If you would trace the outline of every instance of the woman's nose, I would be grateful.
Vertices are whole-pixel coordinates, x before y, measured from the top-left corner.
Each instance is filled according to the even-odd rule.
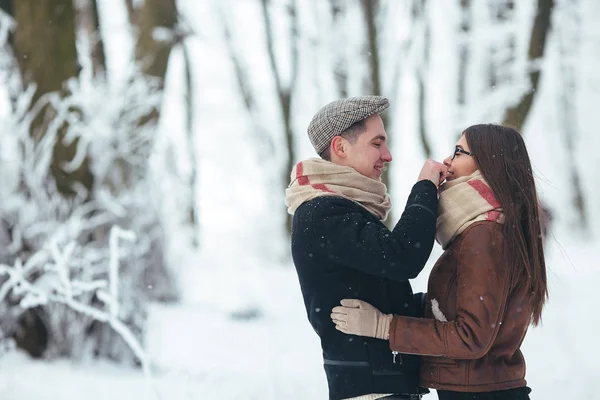
[[[452,161],[451,156],[446,157],[443,161],[443,164],[447,166],[448,167],[450,167],[452,163]]]

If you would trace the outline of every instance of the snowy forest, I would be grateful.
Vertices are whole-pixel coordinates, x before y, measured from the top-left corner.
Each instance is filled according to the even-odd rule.
[[[394,160],[382,176],[394,203],[388,224],[396,223],[424,160],[447,158],[464,128],[477,123],[509,124],[521,132],[529,148],[541,200],[551,216],[546,244],[550,297],[541,325],[530,329],[523,345],[532,399],[598,398],[592,386],[600,371],[595,332],[600,323],[595,306],[600,273],[594,266],[600,258],[600,168],[596,166],[600,115],[600,2],[591,0],[0,0],[0,313],[0,391],[2,399],[210,399],[326,399],[327,389],[318,338],[308,323],[290,252],[291,219],[283,199],[293,165],[315,155],[305,130],[317,109],[338,98],[371,94],[386,96],[392,105],[383,116]],[[424,291],[431,267],[442,251],[437,244],[425,269],[412,283],[414,291]]]

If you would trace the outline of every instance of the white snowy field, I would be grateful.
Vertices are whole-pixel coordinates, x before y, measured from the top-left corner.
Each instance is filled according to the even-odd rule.
[[[327,399],[326,383],[321,365],[319,344],[306,319],[294,268],[257,268],[246,269],[244,278],[231,283],[231,271],[224,269],[217,274],[198,269],[195,277],[189,275],[186,301],[176,306],[155,306],[151,312],[147,343],[154,367],[154,376],[151,385],[140,372],[104,363],[84,363],[32,361],[22,354],[10,353],[0,357],[0,397],[4,400],[72,400],[84,398],[88,400],[161,399],[185,400],[190,399],[292,399]],[[581,241],[565,233],[550,241],[548,250],[551,297],[544,314],[543,325],[529,331],[523,346],[528,367],[527,379],[533,390],[531,398],[535,400],[567,399],[596,399],[595,382],[600,371],[598,364],[600,350],[596,343],[597,330],[600,326],[597,310],[597,285],[600,280],[600,271],[596,268],[600,253],[600,243]],[[415,290],[422,290],[431,264],[440,253],[437,246],[430,263],[414,284]],[[253,309],[258,317],[246,320],[231,318],[234,312],[252,314]],[[433,392],[425,398],[434,399],[438,397]],[[217,306],[215,292],[221,296]],[[210,282],[204,287],[197,282]]]

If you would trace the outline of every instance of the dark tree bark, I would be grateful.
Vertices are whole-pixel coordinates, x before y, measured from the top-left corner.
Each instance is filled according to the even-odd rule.
[[[163,87],[170,53],[175,43],[179,40],[175,35],[174,29],[177,23],[177,12],[175,0],[144,0],[143,6],[136,10],[137,14],[133,19],[137,21],[138,34],[135,53],[137,62],[141,63],[143,73],[160,79],[161,87]],[[163,28],[167,36],[172,35],[171,37],[165,37],[164,40],[155,38],[156,29]]]
[[[459,46],[459,67],[458,71],[459,75],[458,80],[458,104],[461,109],[466,106],[467,77],[467,68],[470,55],[468,41],[467,39],[471,29],[471,4],[470,0],[460,0],[460,7],[461,15],[460,32],[461,38]]]
[[[564,137],[564,148],[567,155],[565,165],[569,172],[569,180],[573,193],[571,201],[577,213],[577,224],[585,230],[588,229],[587,207],[579,170],[577,164],[577,154],[575,143],[578,134],[577,103],[577,95],[578,89],[575,62],[577,54],[580,49],[581,37],[580,30],[581,22],[580,13],[581,5],[579,0],[569,0],[563,6],[560,12],[563,13],[558,35],[560,59],[559,63],[561,73],[559,78],[561,83],[560,108],[562,130]]]
[[[296,0],[290,0],[288,9],[291,23],[290,40],[291,74],[289,83],[285,85],[282,79],[281,68],[275,53],[275,39],[273,31],[274,27],[270,16],[269,7],[270,0],[261,0],[262,12],[264,20],[265,34],[269,61],[277,92],[280,106],[282,121],[284,125],[284,139],[286,148],[287,158],[286,163],[281,175],[281,185],[283,189],[289,185],[289,175],[295,163],[295,151],[291,111],[292,107],[293,94],[295,90],[298,76],[299,66],[298,29],[299,30]],[[286,213],[286,231],[291,235],[292,219],[290,215]]]
[[[12,16],[14,14],[13,11],[13,0],[0,0],[0,9],[1,9],[7,14]]]
[[[100,24],[97,0],[79,0],[77,3],[80,7],[76,10],[77,14],[77,23],[81,31],[88,36],[90,44],[90,56],[92,60],[92,64],[94,76],[100,76],[106,74],[106,59],[103,41],[100,32]]]
[[[159,90],[163,90],[170,54],[173,47],[182,41],[183,37],[175,30],[178,19],[177,9],[174,0],[144,0],[139,3],[125,0],[129,14],[129,20],[134,22],[132,29],[135,35],[135,61],[141,73],[155,80]],[[160,103],[147,114],[141,117],[136,123],[140,126],[149,126],[157,124],[160,117]],[[139,171],[130,171],[129,166],[123,159],[117,162],[123,184],[127,185],[134,174],[139,174]]]
[[[380,5],[379,0],[361,0],[361,4],[363,11],[367,34],[367,53],[370,76],[369,74],[368,88],[369,94],[378,95],[382,95],[381,73],[378,31],[376,18],[378,9]],[[381,179],[383,183],[387,186],[389,192],[391,181],[391,172],[389,168],[386,168],[383,173]],[[389,113],[383,113],[381,117],[385,126],[389,128]],[[390,222],[393,218],[388,219]]]
[[[414,5],[413,12],[413,19],[421,19],[423,24],[423,43],[422,64],[418,65],[416,73],[417,77],[418,97],[418,110],[419,132],[419,137],[426,159],[431,157],[432,152],[428,137],[427,114],[427,109],[426,105],[427,99],[427,83],[426,74],[428,69],[429,61],[430,33],[429,20],[427,16],[426,5],[426,0],[417,0]]]
[[[75,12],[72,0],[49,0],[41,2],[33,0],[2,0],[0,7],[15,19],[16,27],[10,38],[10,44],[25,87],[32,85],[36,87],[32,100],[31,109],[45,96],[51,93],[62,93],[66,80],[77,77],[79,70],[75,41],[76,37]],[[68,127],[65,120],[57,128],[50,169],[49,173],[54,179],[58,191],[66,197],[82,193],[81,188],[85,191],[84,196],[89,197],[94,184],[87,156],[76,170],[64,170],[64,164],[72,161],[76,153],[77,141],[67,144],[63,140]],[[34,357],[41,357],[47,348],[49,336],[44,316],[46,311],[40,307],[35,309],[26,310],[20,315],[15,334],[16,344]],[[39,140],[47,135],[50,122],[56,122],[57,113],[52,104],[46,102],[41,104],[29,128],[30,136]]]
[[[187,135],[188,145],[187,145],[191,168],[189,180],[190,191],[190,195],[188,215],[188,222],[192,229],[192,245],[197,248],[200,246],[199,217],[198,209],[199,201],[197,197],[198,177],[197,169],[198,163],[196,155],[196,143],[194,133],[194,103],[192,69],[191,61],[187,47],[182,43],[182,51],[184,60],[185,82],[185,124]]]
[[[532,30],[528,54],[528,58],[529,62],[534,62],[543,58],[547,39],[551,24],[551,17],[554,5],[554,0],[538,0],[537,11]],[[529,74],[530,87],[529,91],[522,96],[517,104],[507,109],[504,116],[503,124],[511,126],[521,131],[534,101],[534,97],[537,90],[541,73],[539,68],[533,68]]]
[[[340,98],[345,98],[349,96],[348,83],[348,59],[344,56],[340,54],[340,56],[334,59],[334,79],[335,79]],[[332,19],[334,25],[339,25],[347,9],[347,4],[345,0],[330,0],[330,7]]]
[[[138,14],[137,10],[134,5],[134,0],[124,0],[127,11],[129,23],[133,26],[137,25],[137,18]]]
[[[75,23],[75,12],[72,0],[46,0],[42,2],[34,0],[20,0],[12,2],[13,16],[17,23],[13,43],[14,52],[23,80],[24,85],[35,84],[37,89],[33,98],[34,103],[46,94],[61,91],[66,80],[78,76],[79,68],[75,43],[76,32]],[[65,122],[59,129],[54,151],[51,171],[59,191],[68,196],[81,192],[75,186],[86,188],[88,195],[93,185],[93,179],[87,158],[75,171],[64,171],[63,164],[72,160],[76,153],[77,141],[67,145],[62,141],[67,128]],[[48,127],[48,122],[55,114],[55,110],[48,104],[32,123],[31,133],[34,138],[42,138]]]

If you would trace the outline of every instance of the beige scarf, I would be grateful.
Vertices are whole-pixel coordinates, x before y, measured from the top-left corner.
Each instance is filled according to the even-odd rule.
[[[386,186],[382,182],[364,176],[351,167],[341,166],[319,158],[312,158],[298,163],[291,172],[291,182],[286,190],[286,196],[285,203],[288,208],[288,213],[293,215],[298,207],[303,203],[319,196],[338,196],[354,201],[382,220],[386,218],[391,208],[391,201],[388,195]]]
[[[478,169],[473,174],[447,182],[440,187],[439,208],[436,231],[436,239],[445,250],[455,237],[462,233],[467,227],[478,221],[494,221],[500,223],[504,222],[503,209]]]

